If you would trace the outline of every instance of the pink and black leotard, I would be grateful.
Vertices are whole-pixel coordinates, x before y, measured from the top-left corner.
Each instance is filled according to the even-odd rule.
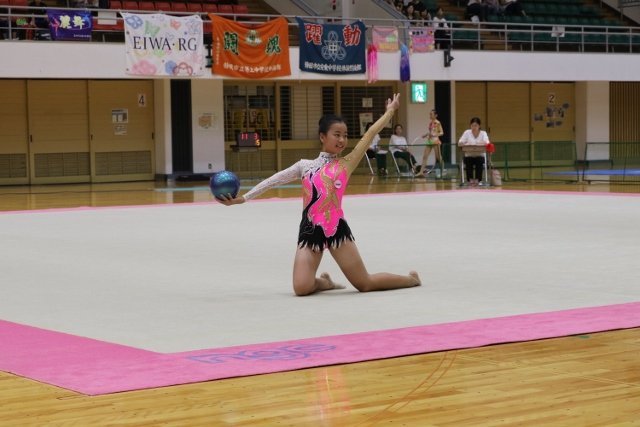
[[[347,155],[341,158],[334,154],[321,152],[317,158],[312,160],[302,159],[290,167],[271,176],[258,184],[243,196],[247,201],[275,186],[285,184],[298,179],[302,179],[303,195],[303,210],[298,239],[298,246],[302,248],[306,247],[314,251],[321,251],[327,248],[337,248],[346,240],[354,240],[352,233],[344,217],[344,213],[342,209],[342,199],[346,189],[350,175],[355,169],[365,153],[373,138],[390,119],[394,110],[390,110],[371,126],[353,150]]]

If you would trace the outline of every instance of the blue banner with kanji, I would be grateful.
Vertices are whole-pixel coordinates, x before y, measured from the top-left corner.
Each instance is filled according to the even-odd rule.
[[[359,21],[347,25],[333,24],[316,24],[296,17],[299,25],[300,42],[299,68],[303,71],[326,74],[358,74],[366,72],[366,49],[365,24]]]
[[[91,11],[87,10],[69,10],[47,9],[47,13],[49,22],[49,27],[52,40],[63,40],[86,41],[91,41],[92,25],[92,18]]]

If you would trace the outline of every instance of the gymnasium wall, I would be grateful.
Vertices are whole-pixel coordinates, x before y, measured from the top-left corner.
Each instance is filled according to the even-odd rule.
[[[494,140],[515,141],[550,137],[549,128],[535,128],[538,124],[533,118],[534,108],[532,97],[543,96],[542,103],[548,102],[549,87],[573,87],[570,95],[572,108],[563,123],[573,122],[573,129],[561,138],[576,139],[579,158],[586,141],[603,140],[604,135],[617,135],[624,130],[610,127],[626,127],[602,112],[602,106],[609,106],[609,85],[629,85],[621,93],[640,86],[640,56],[630,54],[604,54],[455,51],[452,67],[442,67],[442,52],[411,56],[412,81],[425,81],[432,87],[435,80],[452,80],[452,116],[451,129],[455,129],[454,141],[465,128],[471,116],[480,115]],[[124,53],[122,44],[97,43],[51,42],[32,43],[5,41],[0,46],[0,56],[13,59],[2,63],[0,81],[12,93],[18,90],[22,95],[5,97],[0,123],[10,123],[0,131],[0,162],[4,175],[0,176],[0,184],[29,183],[29,177],[25,175],[28,163],[35,170],[35,156],[28,157],[27,143],[31,130],[27,128],[27,97],[19,88],[41,79],[83,82],[87,85],[106,80],[127,86],[127,82],[146,81],[124,75]],[[223,129],[223,86],[226,79],[208,74],[192,80],[193,110],[193,173],[206,173],[224,168],[230,157],[225,160],[225,141]],[[136,168],[129,178],[145,179],[149,176],[171,174],[171,135],[168,79],[155,79],[150,81],[148,110],[152,116],[151,132],[153,141],[139,141],[145,149],[139,150],[133,145],[127,147],[136,159],[121,159]],[[399,82],[399,54],[387,53],[379,56],[379,78],[396,86],[405,99],[396,120],[404,124],[409,141],[425,132],[429,109],[433,108],[433,98],[426,104],[409,104],[409,86]],[[298,50],[291,48],[292,77],[278,80],[282,84],[306,85],[328,81],[325,76],[298,71]],[[73,160],[68,153],[65,160],[78,169],[79,178],[64,174],[63,182],[71,182],[75,179],[109,180],[123,177],[98,174],[96,169],[87,174],[82,165],[84,157],[78,155]],[[619,96],[612,107],[618,106],[621,111],[637,111],[638,100]],[[353,75],[331,82],[337,85],[366,85],[366,75]],[[283,155],[282,151],[276,151],[268,169],[276,168]],[[296,148],[302,153],[316,147],[314,142],[308,141]],[[146,162],[145,151],[151,155],[151,171],[141,168],[140,164]],[[135,102],[138,92],[133,90],[130,102]],[[92,134],[87,130],[85,134],[87,142]],[[270,142],[265,148],[276,150]],[[299,157],[296,151],[286,155]],[[71,152],[93,152],[88,149]],[[39,124],[28,124],[35,129]],[[202,124],[209,118],[211,124]]]
[[[502,51],[457,50],[452,53],[455,59],[447,69],[443,65],[443,52],[437,52],[411,55],[411,75],[413,80],[490,81],[640,81],[640,75],[637,71],[640,66],[640,55],[625,53],[601,53]],[[113,43],[45,42],[32,43],[21,41],[3,41],[0,45],[0,58],[11,58],[11,60],[3,60],[0,69],[0,78],[94,78],[127,79],[132,77],[125,74],[124,44]],[[379,80],[399,80],[399,53],[379,53]],[[298,69],[298,48],[293,46],[290,50],[291,76],[279,80],[328,80],[324,75],[303,72]],[[364,75],[340,76],[343,81],[362,81],[367,79]],[[207,74],[199,79],[225,79]]]

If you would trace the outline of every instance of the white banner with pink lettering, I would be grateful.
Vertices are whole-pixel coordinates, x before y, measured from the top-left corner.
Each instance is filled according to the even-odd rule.
[[[205,51],[203,41],[203,23],[201,18],[197,15],[178,17],[161,14],[142,14],[122,13],[125,28],[126,64],[126,73],[133,75],[158,76],[199,76],[203,74],[205,69]]]

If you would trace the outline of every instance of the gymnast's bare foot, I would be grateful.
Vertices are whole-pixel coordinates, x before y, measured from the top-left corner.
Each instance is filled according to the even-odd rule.
[[[333,282],[333,281],[328,273],[325,272],[320,275],[320,278],[325,280],[329,283],[325,286],[323,286],[318,290],[321,291],[331,290],[338,289],[344,289],[345,287],[346,286]]]
[[[421,286],[421,281],[417,272],[415,271],[410,271],[408,275],[414,278],[416,282],[413,286]]]

